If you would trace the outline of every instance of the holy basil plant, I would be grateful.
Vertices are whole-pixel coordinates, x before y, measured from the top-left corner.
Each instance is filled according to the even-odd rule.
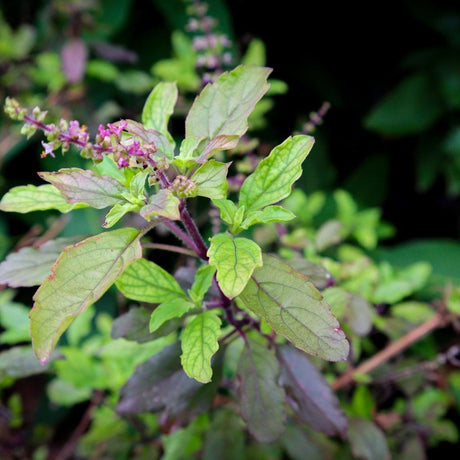
[[[300,420],[327,434],[344,434],[347,422],[329,385],[305,354],[331,361],[346,360],[350,348],[346,338],[324,297],[309,278],[276,256],[263,252],[251,237],[253,226],[295,219],[295,214],[277,204],[289,196],[302,171],[302,164],[313,146],[314,138],[304,135],[289,137],[260,161],[235,192],[228,193],[228,178],[233,166],[226,158],[248,129],[248,117],[269,87],[269,68],[245,65],[221,75],[214,83],[206,86],[191,106],[185,121],[185,138],[177,145],[167,126],[179,95],[175,83],[159,83],[147,98],[140,122],[125,119],[99,128],[92,142],[85,127],[76,121],[45,123],[46,113],[37,108],[29,112],[13,99],[7,99],[5,109],[11,118],[25,122],[21,131],[30,137],[39,129],[44,133],[43,156],[54,156],[56,150],[76,146],[90,166],[86,170],[75,167],[37,173],[47,184],[16,186],[2,197],[0,210],[21,213],[53,209],[65,214],[79,208],[108,209],[100,233],[64,247],[61,238],[33,250],[29,247],[10,255],[0,266],[0,282],[14,286],[39,285],[30,314],[30,331],[35,353],[40,363],[47,363],[60,338],[75,318],[102,297],[113,284],[127,298],[140,304],[115,320],[113,336],[145,341],[172,334],[176,341],[139,367],[120,392],[119,413],[166,410],[170,416],[181,414],[195,415],[206,410],[218,390],[223,373],[235,379],[239,411],[252,435],[262,442],[270,442],[283,434],[288,410],[294,411]],[[144,255],[158,225],[167,229],[182,241],[182,252],[189,261],[183,268],[185,277],[165,269]],[[197,197],[221,216],[218,225],[205,235],[190,210]],[[224,360],[238,353],[235,368]],[[233,347],[238,337],[242,347]],[[126,227],[124,222],[136,222]]]

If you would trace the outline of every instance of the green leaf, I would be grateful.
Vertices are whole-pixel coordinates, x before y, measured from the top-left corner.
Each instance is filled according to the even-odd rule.
[[[430,264],[423,262],[418,262],[398,271],[388,279],[384,279],[380,281],[373,294],[372,299],[373,303],[384,303],[393,304],[405,298],[423,288],[423,287],[427,282],[432,270]],[[386,266],[384,263],[382,266]]]
[[[55,186],[46,184],[40,186],[28,185],[15,187],[5,194],[0,202],[0,210],[8,212],[13,212],[26,213],[34,211],[41,211],[53,209],[57,210],[62,213],[66,213],[77,208],[86,207],[87,205],[81,203],[75,204],[69,204],[64,198]]]
[[[52,272],[34,295],[35,304],[30,314],[32,339],[35,352],[41,362],[47,361],[58,339],[73,320],[77,316],[102,296],[122,272],[129,263],[142,257],[142,253],[139,238],[140,232],[136,229],[127,228],[104,233],[89,238],[64,250],[52,268]]]
[[[126,187],[116,179],[109,176],[98,176],[93,171],[76,168],[65,168],[55,172],[38,172],[39,176],[56,187],[61,193],[66,201],[71,204],[78,203],[83,203],[97,209],[101,209],[126,201],[123,197],[127,191]]]
[[[165,217],[172,220],[180,220],[180,214],[179,207],[180,201],[170,190],[162,189],[150,197],[148,204],[142,207],[140,211],[141,216],[148,221],[150,221],[152,217]]]
[[[191,287],[188,291],[188,293],[193,302],[198,306],[202,302],[205,295],[211,286],[212,282],[215,272],[215,267],[208,265],[204,265],[197,270],[193,283]]]
[[[181,339],[182,350],[181,361],[184,370],[189,377],[203,383],[210,382],[212,377],[211,359],[219,348],[218,340],[220,333],[221,319],[212,311],[207,311],[195,317],[186,327],[182,334]]]
[[[104,228],[109,228],[116,224],[123,216],[132,211],[138,210],[139,206],[128,202],[120,203],[113,206],[110,210],[106,215],[103,225]]]
[[[293,183],[301,176],[302,172],[301,164],[309,153],[313,145],[314,140],[311,136],[300,136],[290,137],[281,144],[273,149],[269,156],[262,160],[254,171],[244,182],[240,191],[239,204],[245,206],[247,213],[258,210],[268,205],[273,204],[285,198],[290,194]]]
[[[374,107],[367,116],[364,121],[364,125],[368,129],[384,135],[400,136],[421,133],[426,129],[433,125],[442,114],[444,110],[443,102],[431,80],[431,76],[427,73],[423,74],[417,74],[410,76],[403,80]]]
[[[207,197],[211,199],[224,199],[227,194],[228,185],[227,180],[227,175],[230,164],[221,163],[214,160],[209,160],[197,169],[192,176],[191,179],[197,186],[195,195]]]
[[[153,262],[144,259],[140,259],[130,264],[120,277],[116,281],[117,288],[128,298],[139,301],[153,303],[161,303],[170,301],[181,297],[187,299],[180,286],[171,274]]]
[[[245,207],[237,207],[233,201],[226,199],[213,199],[213,204],[219,208],[220,212],[220,218],[225,222],[230,225],[232,233],[237,233],[243,219],[245,210]]]
[[[196,306],[192,303],[183,298],[176,298],[178,299],[173,299],[160,304],[152,313],[150,321],[149,330],[150,332],[154,332],[162,326],[166,322],[174,318],[180,318],[187,312],[194,308]]]
[[[260,247],[251,240],[244,238],[235,238],[228,234],[220,233],[211,238],[211,244],[207,254],[209,258],[209,264],[213,266],[217,269],[217,281],[224,294],[229,298],[233,298],[240,294],[245,287],[255,268],[262,266],[262,255]]]
[[[274,350],[254,340],[248,339],[242,352],[238,363],[237,376],[240,381],[239,392],[239,401],[241,414],[248,426],[249,431],[259,442],[266,443],[276,440],[284,431],[286,415],[285,406],[285,392],[277,383],[280,372]]]
[[[242,136],[248,129],[247,119],[257,103],[268,89],[267,79],[271,69],[249,65],[247,66],[240,66],[230,72],[224,73],[218,78],[214,84],[206,86],[196,99],[189,112],[186,121],[186,137],[194,136],[198,138],[203,137],[213,139],[219,135]]]
[[[254,211],[249,212],[241,224],[241,228],[246,229],[253,225],[258,224],[263,224],[277,222],[282,222],[291,220],[297,217],[290,211],[280,206],[271,205],[266,207],[262,210]]]
[[[391,456],[384,434],[372,421],[361,418],[354,418],[350,420],[348,433],[348,437],[353,454],[359,459],[374,460],[390,460]]]
[[[174,144],[173,138],[168,132],[167,127],[169,119],[173,112],[178,96],[178,90],[175,83],[165,82],[161,82],[157,84],[148,97],[145,103],[142,113],[142,122],[146,129],[153,129],[167,135],[170,142]]]
[[[0,284],[6,284],[11,287],[27,287],[39,285],[43,282],[50,273],[51,267],[65,247],[77,242],[78,238],[73,237],[71,238],[59,238],[52,240],[46,242],[39,247],[25,247],[16,252],[11,253],[7,257],[0,265]]]
[[[0,298],[0,324],[3,330],[0,333],[0,344],[8,344],[10,345],[23,342],[30,342],[29,325],[29,320],[28,316],[30,308],[20,303],[13,302],[9,300],[9,295],[6,300],[4,300],[5,296],[3,294]],[[7,290],[2,292],[7,293]]]
[[[330,361],[337,361],[346,359],[349,351],[349,345],[343,332],[337,320],[332,314],[329,306],[324,300],[322,295],[306,277],[275,257],[264,255],[262,267],[255,270],[253,275],[245,288],[239,297],[245,307],[266,320],[275,331],[289,340],[298,348],[308,353]]]

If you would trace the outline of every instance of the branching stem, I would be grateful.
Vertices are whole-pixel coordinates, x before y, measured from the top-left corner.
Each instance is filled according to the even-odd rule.
[[[430,332],[438,328],[445,326],[451,320],[450,316],[442,312],[438,312],[426,321],[415,328],[399,339],[391,343],[385,348],[355,368],[350,369],[342,375],[331,385],[334,390],[338,390],[347,386],[353,382],[355,374],[368,374],[377,368],[381,365],[397,355],[414,343],[422,338]]]

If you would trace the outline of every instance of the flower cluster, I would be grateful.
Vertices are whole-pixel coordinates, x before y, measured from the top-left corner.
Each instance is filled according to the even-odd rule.
[[[64,154],[72,145],[76,146],[84,158],[90,158],[97,161],[102,160],[104,154],[112,154],[114,159],[120,168],[127,167],[144,168],[158,166],[153,156],[157,149],[152,142],[144,143],[139,139],[129,133],[129,121],[123,120],[106,126],[100,125],[94,143],[90,142],[86,126],[81,124],[76,120],[68,121],[61,119],[58,124],[51,123],[45,124],[47,112],[35,107],[30,115],[14,98],[6,98],[5,105],[5,111],[12,119],[25,122],[20,132],[30,138],[38,130],[42,130],[47,140],[42,142],[43,149],[42,157],[55,156],[54,152],[60,148]]]
[[[186,176],[182,175],[177,175],[174,180],[170,187],[180,198],[186,198],[197,195],[195,194],[197,186],[195,182],[194,182]]]
[[[202,75],[202,83],[206,84],[214,81],[226,68],[232,64],[231,42],[227,36],[223,34],[215,32],[217,21],[214,17],[207,16],[208,9],[208,5],[198,0],[193,0],[193,4],[190,6],[189,13],[191,17],[187,25],[187,30],[194,34],[192,45],[198,56],[196,62],[197,69]]]

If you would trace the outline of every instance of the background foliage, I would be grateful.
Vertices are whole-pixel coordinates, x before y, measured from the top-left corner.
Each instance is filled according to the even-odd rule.
[[[244,59],[274,68],[272,92],[253,123],[258,155],[266,154],[289,133],[303,132],[326,101],[331,104],[322,124],[315,129],[316,144],[305,165],[304,172],[286,206],[300,217],[279,242],[269,225],[253,237],[288,258],[300,253],[311,261],[320,262],[338,283],[324,292],[335,313],[347,326],[358,363],[409,332],[446,306],[459,314],[460,254],[460,137],[458,124],[460,101],[460,11],[454,2],[388,2],[377,11],[373,5],[356,11],[344,4],[335,5],[333,11],[317,2],[308,6],[308,15],[299,14],[297,1],[275,7],[249,8],[247,2],[211,0],[209,13],[218,20],[218,30],[229,37],[235,65]],[[28,454],[39,460],[55,452],[68,459],[77,445],[79,456],[90,459],[99,448],[100,458],[152,458],[152,452],[165,452],[164,458],[178,459],[201,450],[207,459],[217,447],[230,442],[243,458],[301,458],[307,448],[320,458],[384,458],[390,450],[399,458],[428,458],[458,442],[460,382],[455,328],[441,329],[414,345],[391,366],[385,364],[373,378],[384,383],[367,386],[365,375],[361,384],[337,389],[348,417],[350,445],[291,425],[278,443],[269,446],[245,441],[241,420],[225,409],[213,418],[204,412],[185,427],[158,435],[165,421],[150,413],[120,418],[113,409],[120,389],[137,367],[165,344],[153,342],[126,342],[121,346],[110,338],[126,337],[126,325],[117,320],[114,291],[75,323],[60,350],[67,358],[53,362],[48,373],[39,374],[24,346],[29,342],[27,314],[33,289],[14,291],[5,287],[0,294],[1,352],[0,356],[1,428],[6,459]],[[182,0],[57,1],[1,3],[0,25],[0,96],[19,96],[23,105],[47,107],[53,117],[80,118],[93,133],[99,124],[125,117],[137,119],[152,85],[163,79],[180,79],[179,116],[173,119],[171,131],[182,129],[184,111],[201,85],[195,66],[198,57],[190,50],[187,12]],[[95,210],[80,210],[68,219],[55,219],[54,213],[0,214],[0,257],[51,234],[66,237],[100,231],[100,215]],[[19,127],[2,117],[0,129],[0,194],[16,185],[41,183],[35,171],[77,165],[78,156],[40,159],[41,143],[37,137],[27,140],[18,134]],[[347,371],[339,365],[321,369],[330,381]],[[141,311],[135,310],[127,319],[129,324],[144,324]],[[367,433],[375,442],[373,452],[369,452],[359,433]],[[161,261],[172,269],[175,259]],[[234,438],[224,438],[227,430]]]

